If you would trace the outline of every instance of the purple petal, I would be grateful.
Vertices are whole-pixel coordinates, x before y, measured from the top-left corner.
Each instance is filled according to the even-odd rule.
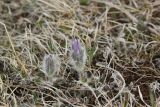
[[[80,42],[78,39],[73,39],[72,42],[72,49],[74,53],[79,54],[80,52],[81,47]]]

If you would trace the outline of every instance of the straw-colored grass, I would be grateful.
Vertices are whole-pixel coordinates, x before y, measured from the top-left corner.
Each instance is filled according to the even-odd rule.
[[[160,107],[160,4],[159,0],[1,0],[0,3],[0,106],[5,107],[85,107]],[[77,72],[71,69],[68,64],[70,45],[70,40],[75,37],[78,38],[86,48],[87,52],[87,62],[84,71],[84,81],[79,81]],[[45,54],[55,54],[59,55],[61,62],[61,69],[58,75],[53,77],[54,82],[53,85],[46,83],[47,79],[42,71],[42,61]]]

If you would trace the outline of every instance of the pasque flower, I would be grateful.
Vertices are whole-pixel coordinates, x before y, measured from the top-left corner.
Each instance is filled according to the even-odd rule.
[[[79,39],[72,39],[71,44],[70,59],[70,65],[72,65],[73,69],[77,70],[79,72],[83,71],[84,68],[86,63],[87,55],[86,54],[86,50],[84,46],[81,45],[83,44],[81,44]]]
[[[56,74],[57,73],[60,71],[60,65],[61,63],[59,58],[58,55],[52,54],[47,54],[49,55],[45,55],[43,61],[43,70],[44,74],[50,79],[51,82],[51,80]]]

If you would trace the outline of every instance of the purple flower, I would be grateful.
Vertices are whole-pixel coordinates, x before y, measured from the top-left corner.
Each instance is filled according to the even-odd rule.
[[[80,53],[81,45],[79,39],[73,39],[72,42],[72,49],[74,53],[79,54]]]
[[[76,39],[72,39],[71,41],[71,45],[70,58],[70,66],[71,64],[73,68],[78,71],[82,71],[84,69],[86,62],[87,57],[86,52],[86,50],[84,46],[82,46],[82,43],[81,45],[80,40],[75,38]]]

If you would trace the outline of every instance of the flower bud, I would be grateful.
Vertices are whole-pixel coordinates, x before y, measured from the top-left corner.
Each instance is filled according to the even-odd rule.
[[[70,58],[70,63],[73,68],[74,69],[81,72],[81,70],[82,72],[84,68],[86,63],[87,58],[86,51],[85,47],[81,44],[79,39],[74,39],[71,41],[71,45]]]
[[[56,75],[56,72],[57,74],[60,70],[60,60],[58,56],[53,54],[48,54],[50,55],[45,55],[43,61],[43,71],[47,77],[52,77]]]

